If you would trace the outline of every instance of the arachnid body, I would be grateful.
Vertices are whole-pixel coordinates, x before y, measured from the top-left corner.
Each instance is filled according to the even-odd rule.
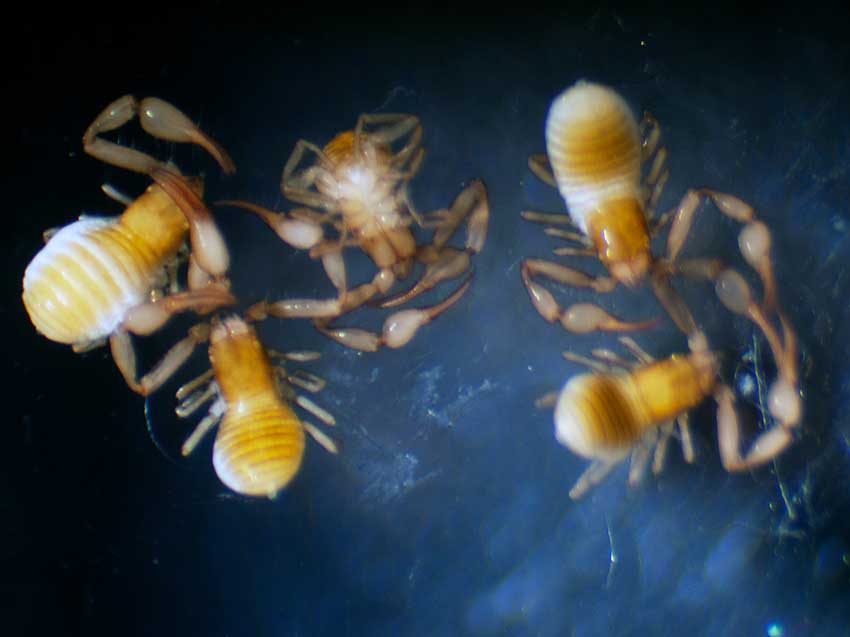
[[[558,441],[575,453],[593,461],[570,490],[570,498],[578,499],[607,476],[612,469],[627,457],[631,458],[629,484],[640,482],[652,455],[652,472],[658,474],[663,468],[668,443],[677,424],[686,462],[693,462],[694,454],[687,413],[712,395],[718,405],[717,420],[719,451],[724,468],[731,472],[749,470],[773,459],[792,442],[792,430],[799,425],[801,405],[794,389],[786,387],[780,382],[774,383],[769,399],[770,411],[778,424],[759,435],[745,455],[741,454],[741,434],[732,389],[718,380],[719,362],[716,353],[709,350],[704,335],[700,334],[691,339],[691,353],[678,354],[656,361],[629,338],[621,338],[621,342],[634,354],[638,363],[630,363],[608,350],[595,350],[592,360],[564,351],[564,358],[589,366],[593,372],[571,377],[560,392],[542,397],[537,406],[555,405],[555,434]]]
[[[601,85],[580,81],[557,97],[551,105],[546,124],[547,155],[534,155],[529,160],[529,166],[534,174],[547,183],[558,188],[567,205],[569,216],[525,211],[522,216],[535,222],[575,226],[575,231],[549,226],[546,233],[577,242],[580,246],[556,249],[556,254],[597,256],[606,267],[611,277],[593,277],[575,269],[542,259],[526,259],[522,265],[523,280],[538,311],[549,321],[559,319],[566,329],[579,333],[597,330],[620,331],[650,327],[654,321],[626,322],[618,320],[594,304],[577,304],[563,311],[548,291],[533,279],[543,276],[568,285],[591,288],[599,292],[610,292],[620,283],[633,288],[652,273],[654,286],[666,287],[664,277],[653,270],[656,263],[651,252],[651,237],[666,221],[654,221],[654,209],[668,176],[665,167],[666,149],[659,147],[660,130],[656,121],[647,114],[640,128],[626,102],[613,90]],[[663,294],[663,300],[672,298],[668,308],[674,319],[690,331],[693,322],[672,294]],[[641,182],[641,162],[655,157],[644,186]]]
[[[336,424],[332,416],[305,397],[295,393],[292,386],[296,385],[313,392],[320,391],[325,382],[314,375],[301,372],[289,374],[282,364],[272,365],[269,356],[296,361],[314,360],[319,354],[311,352],[297,352],[282,354],[267,351],[258,338],[254,328],[236,316],[213,321],[212,326],[196,326],[197,343],[208,336],[211,369],[193,381],[181,387],[177,394],[180,403],[176,410],[179,417],[187,417],[207,402],[214,400],[207,413],[183,447],[183,454],[188,456],[207,431],[218,424],[213,453],[214,468],[221,481],[232,490],[243,495],[273,497],[290,482],[299,470],[305,450],[305,430],[330,451],[336,454],[336,446],[327,436],[297,415],[290,403],[294,402],[327,424]]]
[[[594,372],[573,376],[557,394],[552,394],[539,401],[539,405],[555,403],[555,434],[558,441],[575,453],[593,461],[571,490],[570,497],[577,500],[591,487],[599,482],[620,462],[628,456],[632,458],[629,482],[635,485],[641,478],[654,448],[653,472],[657,473],[662,469],[668,442],[678,422],[685,458],[690,463],[694,456],[688,424],[688,411],[710,396],[715,387],[718,363],[715,354],[702,347],[686,355],[675,355],[657,362],[628,338],[621,340],[637,358],[639,364],[633,365],[605,349],[594,351],[595,359],[588,359],[566,352],[564,357],[588,365]]]
[[[775,458],[791,444],[802,419],[802,400],[799,388],[796,334],[776,301],[772,270],[764,266],[770,242],[764,225],[756,222],[746,227],[739,240],[742,251],[756,267],[764,288],[764,297],[760,302],[754,298],[747,283],[737,271],[726,267],[714,276],[717,295],[726,308],[751,320],[764,334],[777,366],[778,378],[771,383],[767,396],[768,410],[774,421],[772,426],[758,435],[745,454],[741,453],[741,436],[732,389],[717,380],[718,362],[703,332],[695,327],[688,335],[689,355],[676,355],[657,362],[628,338],[621,339],[639,361],[637,366],[631,365],[609,350],[596,350],[592,360],[564,351],[565,358],[588,365],[596,373],[577,376],[568,381],[559,394],[551,394],[537,403],[541,406],[556,403],[555,419],[557,440],[576,453],[594,461],[570,491],[571,497],[578,498],[603,479],[614,466],[631,454],[632,461],[629,480],[633,484],[642,476],[654,447],[653,469],[656,473],[662,469],[666,446],[677,422],[687,461],[694,459],[686,412],[712,395],[717,403],[718,444],[723,465],[730,472],[749,470]]]
[[[135,356],[129,333],[148,334],[159,328],[173,313],[188,310],[203,312],[234,301],[224,278],[230,262],[226,246],[201,198],[202,184],[199,179],[187,180],[173,166],[162,164],[144,153],[101,139],[97,134],[120,127],[138,113],[144,128],[153,135],[170,140],[197,143],[211,151],[226,172],[234,171],[232,162],[223,151],[172,105],[151,97],[139,102],[127,95],[109,105],[89,127],[83,138],[84,150],[106,162],[149,175],[154,183],[134,201],[119,197],[128,206],[119,217],[105,218],[85,217],[65,227],[45,233],[46,244],[28,266],[23,279],[23,302],[36,329],[50,340],[72,345],[76,352],[99,346],[109,337],[113,357],[131,389],[146,395],[158,386],[161,374],[178,362],[180,351],[173,351],[161,367],[137,381]],[[168,281],[168,269],[174,273],[178,252],[189,236],[191,244],[189,291],[163,296],[162,291]]]
[[[329,278],[338,291],[337,299],[299,299],[257,303],[247,314],[256,319],[272,316],[312,318],[320,331],[349,347],[372,351],[383,345],[398,347],[409,341],[418,328],[458,299],[468,287],[465,283],[444,302],[426,309],[396,312],[385,321],[383,336],[357,329],[327,327],[330,321],[390,291],[396,280],[407,277],[416,261],[426,264],[424,274],[408,291],[375,304],[385,307],[397,306],[445,281],[471,271],[470,257],[483,249],[489,215],[487,192],[483,182],[475,180],[457,196],[450,208],[421,216],[409,201],[408,184],[420,167],[425,151],[420,147],[422,128],[417,117],[405,114],[361,115],[354,130],[341,132],[322,148],[300,139],[283,171],[281,188],[286,198],[311,208],[299,208],[286,215],[244,202],[225,202],[255,211],[288,244],[309,250],[312,258],[321,258]],[[351,245],[365,250],[379,271],[370,282],[349,289],[342,252]],[[445,245],[463,220],[467,220],[467,239],[463,250]],[[413,224],[436,230],[430,243],[418,246],[409,226]],[[323,226],[333,226],[337,236],[326,238]],[[303,159],[312,154],[312,163]]]
[[[660,143],[660,124],[647,112],[639,126],[624,99],[610,88],[581,80],[557,97],[550,108],[546,124],[547,155],[533,155],[528,166],[542,180],[558,188],[567,205],[569,216],[526,211],[522,215],[532,221],[551,224],[546,233],[579,244],[554,250],[556,254],[598,257],[611,275],[596,277],[559,263],[542,259],[526,259],[521,267],[524,283],[538,312],[548,321],[559,320],[564,328],[579,334],[596,330],[621,331],[651,327],[655,321],[625,322],[614,318],[596,304],[580,303],[563,310],[549,291],[534,278],[543,277],[568,285],[608,294],[620,284],[633,288],[648,278],[657,297],[677,326],[688,336],[697,330],[692,315],[668,282],[672,274],[717,280],[726,269],[718,259],[678,259],[698,210],[705,199],[711,200],[721,213],[744,225],[739,243],[745,259],[761,273],[770,273],[770,234],[765,224],[757,220],[753,208],[737,197],[706,188],[689,190],[677,206],[657,218],[654,211],[669,174],[665,166],[667,151]],[[671,221],[664,257],[651,253],[651,238]],[[764,276],[768,306],[774,305],[775,293],[772,276]],[[750,250],[743,244],[745,235],[756,236],[765,243]],[[641,180],[641,164],[650,166]],[[575,226],[572,231],[554,225]]]
[[[746,454],[741,454],[741,436],[733,391],[717,379],[719,365],[717,355],[709,350],[704,335],[691,339],[692,352],[656,361],[629,338],[620,339],[637,358],[637,364],[631,364],[608,350],[595,350],[593,360],[565,352],[565,358],[590,366],[594,373],[573,376],[557,394],[551,394],[538,401],[539,406],[555,404],[555,434],[558,441],[575,453],[593,461],[570,490],[570,498],[579,499],[592,487],[602,481],[617,464],[630,456],[629,484],[640,482],[652,456],[652,471],[657,474],[663,469],[667,446],[677,424],[686,462],[693,462],[694,454],[687,412],[712,395],[718,406],[717,417],[718,441],[722,465],[730,472],[749,470],[773,459],[792,441],[792,429],[799,425],[801,405],[794,390],[775,383],[769,399],[771,413],[778,424],[759,435]]]
[[[581,81],[556,98],[550,110],[546,128],[549,169],[545,157],[535,156],[528,161],[535,175],[559,188],[569,208],[570,216],[525,212],[524,216],[532,221],[575,224],[580,233],[549,227],[547,233],[582,243],[582,248],[556,249],[557,253],[600,257],[611,277],[596,277],[548,260],[526,259],[521,274],[536,310],[550,322],[558,320],[566,330],[582,333],[597,330],[621,331],[650,326],[654,321],[627,323],[614,318],[595,304],[580,303],[564,310],[534,277],[540,275],[564,284],[610,293],[620,283],[632,287],[648,276],[657,297],[678,327],[687,335],[692,352],[685,368],[671,363],[658,364],[614,382],[577,380],[564,394],[559,413],[591,413],[589,405],[596,405],[596,422],[587,414],[578,439],[594,443],[574,448],[585,455],[594,450],[596,460],[575,490],[597,481],[640,440],[656,434],[662,420],[675,414],[664,412],[652,417],[654,401],[686,409],[712,393],[718,403],[719,444],[724,466],[732,472],[752,468],[778,455],[791,443],[802,416],[802,401],[799,386],[797,337],[778,300],[771,256],[772,234],[750,205],[734,196],[707,189],[689,190],[678,206],[656,220],[653,213],[667,174],[663,168],[666,152],[658,148],[659,128],[650,115],[639,128],[623,99],[609,88]],[[706,382],[711,360],[706,339],[684,302],[668,283],[671,274],[712,281],[719,299],[729,310],[752,321],[766,337],[779,374],[770,387],[767,404],[775,426],[759,435],[747,454],[741,455],[731,389]],[[709,198],[722,214],[744,225],[738,237],[739,252],[760,277],[764,298],[756,300],[742,275],[718,259],[677,260],[700,205]],[[672,218],[665,257],[656,257],[650,251],[650,238]],[[699,382],[677,379],[681,369],[696,369]],[[643,186],[640,182],[640,163],[655,156]],[[681,403],[669,402],[665,395],[682,391],[689,397]],[[657,395],[648,395],[648,390],[624,389],[639,379]],[[620,446],[607,449],[604,436],[614,436]],[[682,386],[701,389],[688,392]],[[578,415],[569,422],[580,423]]]

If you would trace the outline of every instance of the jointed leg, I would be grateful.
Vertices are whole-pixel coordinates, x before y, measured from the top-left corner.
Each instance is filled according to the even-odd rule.
[[[442,249],[436,259],[427,265],[421,277],[408,289],[393,296],[380,299],[372,304],[378,307],[387,308],[400,306],[445,281],[455,279],[469,271],[471,264],[469,252],[449,247]]]
[[[321,223],[307,219],[304,215],[300,217],[282,212],[277,212],[256,204],[240,200],[223,200],[216,202],[216,205],[223,205],[241,208],[254,213],[258,216],[286,243],[297,249],[310,249],[319,244],[325,236]]]
[[[754,441],[746,455],[742,456],[740,449],[740,428],[734,405],[734,396],[731,390],[725,386],[720,386],[714,395],[718,405],[717,419],[718,429],[718,438],[721,460],[725,468],[731,472],[743,471],[757,467],[773,459],[793,442],[793,435],[790,427],[776,426],[760,434]]]
[[[346,346],[363,351],[376,351],[381,347],[399,348],[408,343],[422,326],[430,322],[458,301],[469,288],[471,284],[472,274],[470,274],[458,288],[444,300],[434,305],[423,308],[402,310],[391,314],[384,322],[382,334],[355,328],[331,328],[317,323],[317,327],[322,333]]]
[[[554,227],[548,227],[543,230],[545,234],[556,237],[575,242],[589,251],[589,253],[595,256],[597,252],[591,248],[593,248],[592,243],[587,237],[577,232]]]
[[[596,250],[590,247],[581,248],[569,247],[561,247],[553,249],[553,253],[557,256],[579,256],[596,257],[598,256]],[[548,231],[547,234],[551,234]]]
[[[274,302],[260,301],[247,309],[246,316],[252,321],[259,321],[271,316],[279,318],[310,318],[318,320],[324,325],[328,322],[361,306],[377,294],[388,291],[395,279],[391,270],[382,270],[377,273],[372,281],[348,290],[344,288],[346,278],[343,270],[338,272],[335,265],[329,273],[331,279],[338,287],[340,294],[338,298],[322,299],[287,299]],[[340,283],[343,287],[339,288]]]
[[[126,207],[130,206],[133,203],[134,199],[116,188],[110,184],[106,183],[101,185],[101,189],[106,196],[120,203]]]
[[[559,187],[558,186],[546,153],[541,153],[530,156],[528,160],[528,166],[532,173],[542,181],[547,184],[555,188]]]
[[[175,345],[155,368],[141,379],[137,380],[136,356],[129,332],[145,336],[159,329],[175,313],[191,310],[201,313],[207,312],[223,305],[234,303],[235,299],[230,293],[219,286],[210,286],[200,290],[188,291],[167,296],[155,302],[144,303],[131,309],[126,315],[121,327],[110,338],[110,345],[113,357],[127,384],[135,391],[143,395],[147,395],[156,389],[170,377],[191,354],[196,345],[206,340],[208,333],[208,326],[201,324],[190,329],[188,336]]]
[[[587,491],[604,480],[611,471],[622,459],[614,460],[594,460],[587,469],[583,472],[569,492],[569,497],[573,500],[577,500],[583,497]]]
[[[283,169],[281,180],[281,192],[289,199],[308,206],[329,210],[336,209],[336,201],[314,190],[315,182],[331,163],[326,154],[316,145],[301,138],[297,143]],[[308,151],[316,155],[316,160],[307,168],[297,173],[296,169]]]
[[[229,253],[226,244],[213,219],[210,211],[200,197],[185,178],[168,168],[159,168],[152,171],[150,176],[166,193],[180,209],[189,223],[189,234],[193,257],[201,268],[214,277],[221,278],[225,276],[229,268]]]
[[[519,214],[526,220],[535,223],[561,225],[566,225],[578,231],[578,227],[568,214],[558,213],[547,213],[530,210],[524,210]],[[583,235],[580,236],[584,242]]]
[[[463,220],[467,218],[467,236],[465,248],[469,253],[474,254],[480,253],[485,242],[489,218],[489,203],[487,189],[482,180],[474,180],[458,194],[449,209],[440,215],[440,219],[436,226],[436,230],[430,246],[438,250],[442,249],[457,229]]]
[[[187,311],[193,311],[199,314],[206,314],[220,307],[236,303],[236,298],[222,286],[215,284],[200,289],[181,292],[165,296],[154,302],[146,302],[132,308],[126,313],[120,329],[139,335],[148,335],[158,330],[175,314]]]
[[[121,127],[137,115],[144,130],[153,136],[161,139],[182,143],[192,143],[203,147],[219,164],[225,173],[230,174],[235,172],[235,165],[224,149],[214,140],[202,131],[184,114],[169,103],[157,98],[146,98],[139,102],[132,96],[125,95],[112,103],[103,110],[85,132],[83,138],[83,145],[85,152],[107,163],[141,173],[148,174],[159,168],[165,167],[163,163],[140,151],[99,138],[100,133],[111,131]]]
[[[689,424],[689,415],[687,412],[680,415],[676,420],[679,430],[684,459],[688,463],[692,463],[695,458],[695,454]]]
[[[640,364],[646,365],[655,361],[656,359],[643,349],[635,340],[628,336],[621,336],[618,340],[631,353]]]
[[[205,416],[198,424],[182,446],[181,453],[184,456],[188,456],[196,447],[206,434],[216,426],[223,416],[226,410],[226,404],[223,398],[219,397],[214,402]]]
[[[204,324],[199,324],[190,329],[188,335],[171,348],[157,365],[141,379],[137,381],[136,356],[130,336],[125,330],[119,330],[110,337],[110,345],[113,358],[129,387],[138,393],[146,396],[156,390],[174,374],[193,352],[197,345],[203,342],[207,339],[209,332],[208,326]]]
[[[282,361],[275,366],[275,374],[281,394],[285,399],[294,403],[320,420],[326,425],[331,426],[337,425],[333,415],[305,396],[294,391],[293,386],[301,387],[312,393],[320,392],[326,384],[324,380],[319,377],[301,370],[296,370],[290,374],[285,367],[282,360],[314,360],[319,357],[317,352],[296,352],[282,353],[270,350],[269,355]],[[310,423],[302,420],[305,430],[324,448],[331,453],[338,454],[338,446],[332,439]]]
[[[421,278],[409,289],[393,297],[381,300],[379,307],[393,307],[403,304],[444,281],[454,279],[469,271],[471,264],[471,257],[480,252],[485,242],[489,217],[489,205],[486,188],[480,180],[476,180],[459,193],[449,209],[441,214],[432,243],[421,247],[417,250],[416,259],[427,266]],[[467,240],[463,250],[444,246],[465,218],[467,221]]]
[[[552,251],[557,255],[564,255],[599,256],[588,237],[582,233],[569,216],[565,214],[555,214],[526,210],[521,212],[521,216],[525,219],[535,223],[552,224],[544,229],[545,234],[574,242],[575,246],[557,248]],[[569,226],[570,230],[553,226]]]
[[[409,159],[413,157],[407,170],[411,178],[418,170],[424,155],[424,149],[420,148],[423,132],[419,118],[410,114],[385,113],[387,114],[364,114],[360,116],[355,128],[355,140],[359,139],[361,135],[367,135],[374,143],[390,145],[408,135],[403,147],[393,155],[392,162],[398,169],[404,169]],[[367,128],[371,126],[376,126],[371,131]]]
[[[188,382],[181,385],[177,392],[176,396],[178,401],[183,402],[191,394],[195,393],[195,390],[204,385],[212,384],[214,370],[211,366],[208,370]]]
[[[610,315],[597,305],[584,303],[575,304],[565,310],[555,300],[552,294],[545,288],[532,279],[537,276],[544,276],[563,284],[593,289],[598,292],[608,292],[616,288],[616,282],[612,279],[605,277],[594,278],[579,271],[553,262],[536,259],[528,259],[522,262],[522,277],[535,308],[549,322],[559,321],[566,330],[578,333],[588,333],[596,330],[609,331],[625,331],[650,328],[657,323],[655,319],[639,322],[624,322]]]
[[[715,289],[721,301],[731,311],[746,317],[759,327],[766,337],[777,365],[779,378],[771,387],[769,401],[770,411],[782,429],[799,426],[802,408],[798,387],[798,371],[796,335],[778,303],[770,253],[772,240],[767,225],[755,219],[755,213],[750,205],[735,197],[705,189],[689,192],[680,205],[668,242],[670,263],[673,264],[702,198],[709,197],[723,213],[745,225],[738,237],[739,248],[745,259],[758,273],[764,289],[764,300],[760,303],[753,298],[748,284],[737,271],[725,267],[716,259],[689,262],[686,272],[692,276],[702,276],[715,282]]]
[[[390,144],[409,134],[413,138],[421,138],[421,124],[419,119],[416,115],[401,113],[380,113],[376,114],[360,114],[354,130],[355,137],[364,134],[379,144]],[[371,131],[368,127],[374,127]]]
[[[267,354],[271,358],[280,360],[277,364],[277,369],[286,372],[284,380],[290,385],[297,386],[312,393],[316,393],[322,390],[326,386],[326,381],[322,378],[316,375],[301,369],[297,369],[290,373],[286,371],[285,364],[283,361],[289,361],[306,362],[316,360],[322,355],[318,352],[314,351],[305,351],[279,352],[275,350],[267,350]]]
[[[599,374],[610,374],[616,372],[620,367],[617,361],[611,366],[611,359],[607,350],[593,350],[593,358],[589,358],[569,351],[562,352],[562,356],[567,360],[586,366],[592,371]]]
[[[657,269],[651,273],[650,283],[656,298],[679,329],[689,338],[699,333],[700,331],[689,309],[684,301],[671,285],[667,269]]]
[[[666,452],[669,441],[674,431],[674,421],[668,421],[659,426],[659,437],[655,447],[652,466],[652,470],[653,474],[658,475],[663,469],[666,458]]]
[[[328,452],[333,454],[337,454],[339,450],[337,444],[328,436],[323,432],[307,421],[303,421],[302,424],[309,435]]]
[[[755,221],[755,212],[751,206],[742,200],[734,196],[709,189],[704,188],[689,190],[678,205],[668,237],[667,246],[667,259],[671,262],[675,261],[689,233],[697,211],[704,200],[710,199],[723,214],[743,224],[748,224]]]
[[[642,141],[641,146],[641,159],[642,163],[652,162],[644,180],[647,191],[646,198],[644,202],[646,215],[652,226],[652,233],[655,234],[666,222],[669,217],[653,222],[658,201],[669,177],[669,171],[665,166],[667,155],[667,150],[663,145],[659,145],[661,132],[660,125],[651,113],[646,112],[640,125]]]
[[[651,428],[637,444],[632,450],[631,454],[628,481],[629,486],[636,486],[641,482],[646,472],[652,452],[657,443],[658,435],[657,429]]]
[[[207,400],[206,396],[210,393],[210,390],[215,391],[217,387],[213,377],[214,373],[214,369],[210,368],[194,379],[181,386],[176,393],[176,397],[178,401],[176,412],[179,417],[186,417],[192,413],[202,404]],[[203,390],[199,389],[205,385],[207,387]]]

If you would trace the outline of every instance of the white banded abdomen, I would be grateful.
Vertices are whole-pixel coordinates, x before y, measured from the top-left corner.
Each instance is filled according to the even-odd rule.
[[[550,108],[546,125],[547,154],[561,194],[565,199],[571,218],[587,235],[587,218],[603,206],[606,201],[639,197],[640,169],[640,146],[638,126],[628,105],[616,92],[606,87],[584,81],[580,81],[555,98]]]
[[[112,334],[122,321],[129,309],[147,300],[162,263],[161,257],[121,225],[117,218],[90,218],[81,219],[59,230],[35,257],[26,269],[23,281],[23,302],[36,329],[49,339],[66,344],[82,344],[98,340]]]

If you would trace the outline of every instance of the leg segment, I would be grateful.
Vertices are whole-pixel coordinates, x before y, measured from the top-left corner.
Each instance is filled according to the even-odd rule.
[[[421,247],[417,250],[416,259],[427,265],[422,277],[408,290],[390,298],[381,300],[377,305],[384,308],[398,306],[433,288],[441,282],[457,278],[469,270],[471,263],[471,257],[480,252],[485,242],[489,217],[489,206],[486,188],[481,180],[475,180],[458,195],[450,208],[441,215],[431,244]],[[465,248],[461,250],[444,246],[464,219],[467,219],[467,238]]]
[[[641,162],[650,166],[644,179],[646,194],[644,202],[646,215],[652,227],[653,235],[667,222],[663,218],[653,224],[657,203],[669,177],[669,171],[665,166],[667,155],[666,147],[660,145],[661,129],[660,125],[651,113],[646,111],[640,125],[641,137]]]
[[[104,194],[111,199],[120,203],[126,207],[128,207],[133,203],[134,199],[116,188],[110,184],[105,183],[101,185],[101,189]]]
[[[725,267],[717,260],[693,260],[686,264],[685,273],[691,276],[700,276],[714,281],[717,295],[728,309],[749,319],[763,332],[769,344],[777,366],[779,377],[770,390],[770,411],[782,428],[799,426],[802,408],[798,385],[797,337],[779,304],[770,253],[772,239],[766,224],[755,219],[755,213],[750,205],[735,197],[705,189],[701,191],[690,191],[680,205],[668,243],[671,264],[673,264],[702,198],[709,197],[724,214],[744,224],[738,240],[739,248],[746,261],[759,275],[765,293],[761,304],[754,298],[747,283],[737,271]]]
[[[695,458],[695,454],[689,424],[689,413],[684,413],[679,416],[676,421],[679,428],[680,436],[683,452],[683,457],[687,463],[692,463]]]
[[[650,328],[657,323],[656,319],[638,322],[624,322],[610,315],[597,305],[582,303],[573,305],[565,310],[556,302],[552,294],[532,278],[536,276],[545,276],[562,284],[593,289],[598,292],[609,292],[615,288],[616,282],[612,279],[605,277],[594,278],[579,271],[553,262],[536,259],[526,259],[522,265],[523,280],[535,308],[549,322],[559,321],[564,328],[574,333],[588,333],[596,330],[609,331],[626,331]]]
[[[352,328],[330,328],[319,324],[317,327],[322,333],[348,347],[364,351],[376,351],[382,346],[393,348],[400,348],[409,342],[420,328],[444,312],[461,298],[471,285],[472,275],[470,274],[460,286],[450,295],[438,304],[424,308],[403,310],[390,315],[385,321],[381,335],[364,330]]]
[[[740,449],[740,428],[734,405],[734,396],[731,390],[726,386],[722,386],[716,391],[715,398],[718,404],[717,420],[718,424],[718,441],[722,463],[729,472],[739,472],[757,467],[773,459],[793,442],[793,435],[790,427],[780,426],[775,426],[761,433],[754,441],[746,455],[742,456]]]
[[[199,423],[184,443],[181,449],[181,454],[186,457],[193,451],[206,434],[218,424],[226,410],[226,404],[220,396],[212,405],[206,415]]]
[[[184,177],[167,168],[159,168],[152,171],[150,176],[178,206],[188,221],[192,254],[200,267],[212,276],[220,278],[225,276],[229,268],[229,253],[224,240],[216,225],[208,208]]]
[[[287,400],[294,403],[320,420],[326,425],[331,426],[337,425],[333,415],[305,396],[297,393],[292,386],[299,386],[314,394],[325,387],[325,381],[319,377],[299,369],[290,374],[285,367],[284,360],[315,360],[319,355],[314,352],[291,352],[287,353],[269,352],[272,357],[280,359],[275,368],[275,375],[281,395]],[[303,420],[303,427],[319,444],[329,452],[334,454],[338,453],[338,446],[332,439],[310,423]]]
[[[441,217],[436,225],[436,230],[430,247],[440,251],[453,235],[463,220],[467,218],[467,236],[465,248],[468,252],[475,254],[480,253],[485,242],[489,218],[489,204],[486,186],[481,180],[474,180],[458,194],[451,206]]]
[[[579,230],[570,216],[566,214],[552,213],[545,213],[537,211],[527,210],[521,211],[521,216],[526,220],[537,223],[560,225],[567,225],[574,229]],[[584,242],[586,240],[582,234],[579,239]]]
[[[284,167],[281,180],[281,189],[284,195],[291,200],[312,207],[328,211],[337,211],[338,207],[335,200],[315,190],[315,183],[327,170],[326,166],[330,166],[331,162],[325,153],[316,145],[301,138],[297,143]],[[295,170],[302,161],[307,152],[311,152],[316,156],[316,160],[307,168],[299,172]]]
[[[659,437],[655,447],[652,466],[652,471],[654,475],[658,475],[663,469],[666,458],[666,452],[669,441],[674,431],[674,421],[668,421],[659,426]]]
[[[264,207],[249,202],[238,200],[224,200],[216,202],[216,205],[221,205],[241,208],[252,212],[258,216],[285,242],[296,249],[310,249],[319,244],[324,237],[324,232],[320,224],[302,217],[295,217],[282,212],[276,212]]]
[[[569,497],[573,500],[577,500],[581,498],[586,494],[588,490],[597,485],[604,480],[611,471],[623,459],[615,460],[596,460],[583,472],[569,492]]]
[[[194,311],[200,314],[206,314],[220,307],[236,303],[236,298],[220,284],[212,284],[201,289],[182,292],[166,296],[154,302],[146,302],[131,308],[126,314],[121,326],[121,330],[140,335],[148,335],[159,329],[175,314],[186,311]]]
[[[697,211],[704,200],[710,199],[723,214],[743,224],[747,224],[755,220],[755,212],[751,206],[737,197],[709,189],[692,189],[688,191],[676,209],[667,242],[667,258],[671,263],[675,261],[688,235]]]
[[[642,440],[640,440],[632,450],[631,454],[628,481],[629,486],[636,486],[642,481],[649,463],[649,460],[657,443],[658,435],[658,430],[654,428],[649,430]]]
[[[160,362],[146,375],[141,380],[137,380],[136,357],[132,342],[128,333],[122,330],[118,331],[110,337],[110,345],[113,357],[126,382],[131,389],[142,395],[146,396],[156,390],[174,374],[190,356],[198,344],[205,342],[210,332],[208,326],[204,324],[199,324],[190,329],[188,335],[169,350]]]
[[[269,316],[280,318],[308,318],[317,319],[323,327],[330,321],[361,306],[378,293],[385,293],[396,279],[391,270],[381,270],[375,276],[372,281],[349,290],[340,289],[340,297],[329,299],[291,299],[272,302],[262,301],[255,304],[247,310],[246,315],[251,321],[263,320]],[[335,284],[345,281],[344,269],[341,274],[336,272],[330,277]]]
[[[119,128],[137,115],[144,130],[155,137],[180,143],[191,143],[201,146],[216,160],[227,175],[235,172],[235,165],[224,149],[214,140],[197,127],[188,117],[169,103],[157,98],[146,98],[139,102],[133,96],[125,95],[112,103],[103,110],[85,132],[83,138],[83,145],[85,152],[107,163],[133,171],[148,174],[165,165],[147,154],[100,138],[98,134]]]
[[[530,156],[528,160],[528,166],[532,173],[542,181],[547,184],[555,188],[559,187],[554,176],[548,157],[545,153],[541,153]]]
[[[657,269],[651,273],[650,282],[653,291],[657,299],[678,328],[689,338],[700,332],[689,309],[684,301],[671,285],[667,271]]]
[[[400,150],[393,155],[391,162],[395,169],[404,170],[407,165],[408,179],[413,177],[420,167],[424,154],[424,149],[420,148],[423,132],[419,118],[411,114],[395,113],[383,114],[362,114],[359,118],[354,130],[355,140],[359,140],[363,134],[376,144],[391,145],[408,136]]]
[[[525,219],[535,223],[552,224],[544,229],[545,234],[574,242],[575,246],[554,249],[555,255],[577,255],[598,257],[598,254],[590,240],[579,229],[568,215],[546,213],[527,210],[521,212],[521,216]],[[569,230],[556,226],[569,226]]]

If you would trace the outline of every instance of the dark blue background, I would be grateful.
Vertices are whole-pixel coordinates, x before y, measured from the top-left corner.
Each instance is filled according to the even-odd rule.
[[[672,15],[583,6],[521,16],[432,15],[402,10],[343,18],[318,5],[309,19],[218,3],[205,9],[140,13],[135,23],[98,24],[98,14],[69,17],[66,22],[18,24],[5,56],[10,64],[4,190],[7,226],[5,327],[9,376],[0,477],[0,597],[9,603],[11,634],[399,635],[850,635],[850,344],[848,340],[850,149],[850,57],[840,29],[848,16],[782,12],[750,16],[722,11]],[[473,287],[463,300],[402,350],[364,355],[345,350],[298,321],[268,321],[259,328],[266,343],[279,349],[320,349],[325,357],[308,367],[330,381],[317,400],[336,415],[343,452],[335,458],[310,443],[301,474],[276,501],[242,499],[227,492],[212,472],[210,440],[186,461],[176,451],[192,425],[172,416],[174,388],[205,368],[203,352],[149,403],[127,391],[105,348],[80,356],[35,334],[19,301],[22,270],[41,245],[41,230],[69,222],[82,212],[118,213],[98,188],[104,180],[138,193],[146,183],[82,154],[81,133],[104,105],[125,92],[163,97],[177,104],[229,149],[240,171],[225,179],[201,151],[148,141],[135,124],[118,136],[207,175],[209,199],[237,196],[286,209],[278,188],[281,169],[298,137],[323,144],[364,112],[414,112],[423,121],[427,158],[411,194],[422,211],[442,207],[470,180],[480,176],[489,188],[492,224]],[[548,255],[555,242],[518,216],[524,207],[564,211],[557,193],[531,177],[525,159],[543,149],[543,124],[550,99],[581,77],[613,85],[636,109],[651,109],[663,125],[671,176],[661,208],[673,205],[689,186],[709,185],[748,199],[772,228],[780,294],[800,335],[806,415],[800,442],[774,464],[754,472],[728,476],[719,465],[711,404],[693,414],[699,459],[689,467],[673,452],[663,474],[630,491],[621,469],[581,503],[572,503],[566,493],[586,464],[554,442],[550,413],[534,410],[533,401],[581,370],[560,355],[615,343],[610,336],[574,337],[543,321],[531,306],[518,273],[521,258]],[[246,303],[265,297],[333,294],[319,265],[281,243],[254,217],[224,208],[216,213],[233,250],[233,286]],[[761,344],[746,322],[730,318],[707,286],[692,285],[684,293],[724,359],[724,379],[733,382],[747,372],[746,355]],[[686,252],[735,258],[736,226],[706,206]],[[647,289],[617,292],[598,301],[622,316],[643,318],[659,311]],[[637,336],[646,348],[661,357],[686,346],[676,331],[666,326]],[[138,344],[147,366],[192,322],[181,318],[163,333]],[[343,322],[378,330],[386,312],[365,309]],[[362,280],[371,275],[369,263],[352,256],[352,274]],[[556,288],[564,304],[592,295]],[[758,421],[758,409],[741,410],[749,423]]]

